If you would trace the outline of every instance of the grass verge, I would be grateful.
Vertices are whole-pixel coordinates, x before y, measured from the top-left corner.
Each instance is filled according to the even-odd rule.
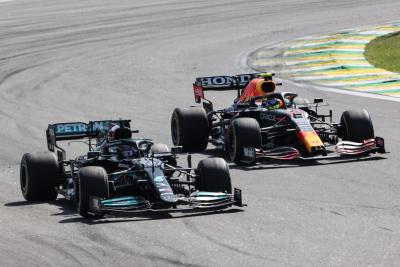
[[[368,43],[365,50],[365,56],[369,63],[375,66],[375,67],[384,69],[390,71],[400,73],[400,32],[385,35],[377,38]]]

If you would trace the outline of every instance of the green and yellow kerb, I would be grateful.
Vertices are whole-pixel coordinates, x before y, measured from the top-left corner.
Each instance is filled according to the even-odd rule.
[[[315,85],[346,90],[390,96],[400,98],[400,76],[399,69],[389,67],[381,62],[377,62],[376,57],[389,49],[380,44],[380,47],[374,46],[374,57],[369,56],[370,49],[369,44],[374,44],[379,37],[391,35],[395,37],[400,30],[400,21],[389,25],[353,29],[341,31],[333,34],[309,36],[286,43],[276,47],[260,49],[251,54],[248,60],[248,65],[258,71],[277,71],[282,77],[301,82],[307,82]],[[377,58],[386,63],[388,58],[394,57],[386,54]],[[400,37],[393,42],[400,42]]]

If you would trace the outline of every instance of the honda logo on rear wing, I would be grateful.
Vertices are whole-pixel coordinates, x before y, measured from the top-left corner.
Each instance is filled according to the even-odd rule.
[[[249,74],[241,74],[234,76],[220,76],[204,77],[200,77],[196,78],[195,82],[193,85],[194,94],[196,103],[200,103],[202,98],[204,100],[204,91],[213,90],[217,91],[222,90],[220,91],[227,90],[238,90],[242,89],[247,86],[250,81],[255,78],[260,76],[272,80],[272,76],[275,74],[269,73],[253,73]]]

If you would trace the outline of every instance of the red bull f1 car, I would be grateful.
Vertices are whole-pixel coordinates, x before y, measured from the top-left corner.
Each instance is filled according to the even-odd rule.
[[[323,99],[316,99],[311,103],[305,99],[299,98],[296,93],[288,92],[276,92],[276,83],[272,80],[273,73],[256,73],[231,76],[200,77],[196,79],[193,88],[196,103],[203,103],[202,107],[176,108],[173,112],[171,120],[171,134],[174,145],[182,146],[184,151],[205,151],[209,142],[224,151],[230,160],[238,164],[253,164],[260,159],[279,159],[284,160],[303,159],[315,160],[319,159],[338,158],[349,156],[362,156],[374,153],[385,153],[384,138],[374,136],[374,128],[369,114],[365,109],[344,111],[339,122],[332,122],[332,110],[327,114],[320,114],[320,107],[328,105],[323,103]],[[237,97],[231,107],[215,110],[211,101],[205,98],[204,92],[213,90],[237,90]]]
[[[94,121],[87,123],[78,122],[50,124],[46,132],[49,152],[39,153],[28,153],[23,155],[20,170],[20,184],[23,197],[29,201],[44,201],[55,200],[59,193],[76,204],[78,211],[83,217],[101,217],[107,213],[115,213],[134,214],[140,212],[163,212],[224,209],[233,205],[242,206],[241,191],[237,189],[232,190],[231,180],[227,163],[222,158],[212,158],[201,160],[196,168],[191,168],[191,158],[188,157],[188,168],[177,166],[176,153],[182,148],[174,147],[170,150],[166,145],[153,143],[151,139],[132,138],[132,133],[138,132],[130,130],[130,120],[119,120],[117,121]],[[57,141],[78,142],[70,140],[77,140],[88,145],[89,150],[86,154],[71,160],[67,160],[65,150],[59,146]],[[109,131],[111,126],[116,129],[111,141]]]

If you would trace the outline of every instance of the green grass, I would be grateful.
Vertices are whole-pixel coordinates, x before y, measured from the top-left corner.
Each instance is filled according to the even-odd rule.
[[[367,44],[365,51],[365,56],[369,63],[375,66],[375,67],[385,69],[389,71],[400,73],[400,32],[397,32],[379,37],[373,40]]]

